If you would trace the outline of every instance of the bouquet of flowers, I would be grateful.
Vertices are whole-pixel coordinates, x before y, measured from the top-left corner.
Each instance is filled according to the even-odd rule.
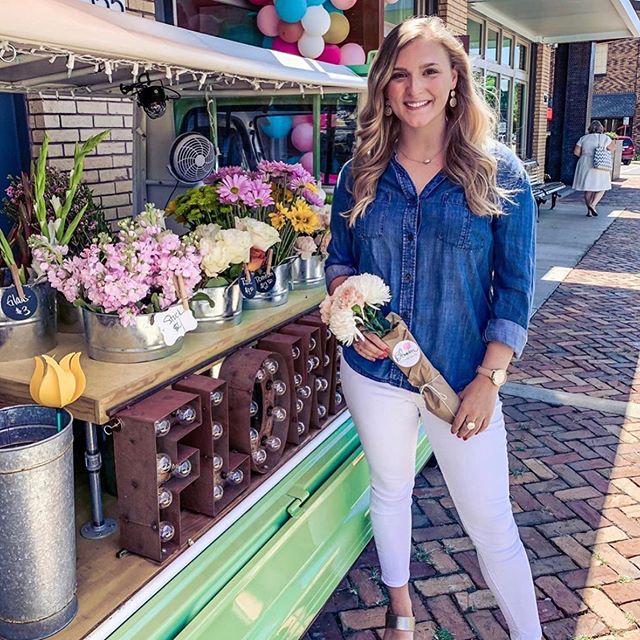
[[[190,234],[182,238],[165,228],[164,213],[149,203],[143,212],[135,218],[122,220],[118,224],[119,230],[114,239],[107,234],[100,234],[95,242],[75,256],[69,258],[67,245],[52,245],[45,236],[32,236],[32,248],[34,261],[45,274],[53,287],[62,292],[68,301],[96,312],[118,315],[123,326],[127,326],[136,315],[163,311],[181,299],[185,303],[201,279],[201,257],[195,238]]]
[[[262,265],[278,266],[296,255],[295,243],[302,233],[308,236],[327,229],[328,223],[323,224],[320,216],[325,200],[325,195],[311,175],[299,164],[290,165],[283,162],[272,162],[262,161],[255,172],[247,171],[239,167],[224,167],[207,177],[203,186],[189,190],[167,205],[167,214],[176,216],[176,220],[194,229],[201,224],[218,224],[222,230],[239,228],[237,220],[252,220],[271,225],[279,234],[278,243],[272,243],[262,256]],[[260,249],[253,248],[251,262],[257,261],[261,256]],[[271,248],[271,256],[265,253]]]
[[[46,166],[49,140],[45,133],[39,156],[30,174],[23,173],[19,179],[12,178],[2,205],[15,224],[7,237],[0,229],[0,264],[4,263],[9,270],[21,298],[22,284],[28,281],[27,271],[32,265],[32,257],[29,250],[31,237],[37,233],[54,249],[56,245],[69,246],[77,236],[99,230],[100,222],[105,223],[101,212],[97,213],[89,190],[82,182],[85,159],[109,135],[110,131],[104,131],[75,146],[73,166],[67,179]],[[94,211],[95,225],[83,229],[80,225],[89,209]]]
[[[328,247],[331,235],[329,230],[330,216],[330,204],[323,207],[312,207],[316,212],[318,220],[318,226],[316,230],[308,235],[299,235],[294,244],[294,250],[302,259],[306,260],[310,259],[313,255],[319,254],[324,259],[328,254]]]
[[[438,371],[423,353],[404,322],[398,315],[392,312],[384,316],[379,308],[390,301],[391,297],[389,289],[382,279],[377,276],[367,273],[349,277],[335,289],[333,295],[327,296],[320,305],[321,318],[326,323],[339,341],[349,347],[354,341],[364,339],[363,331],[374,333],[388,345],[391,359],[402,371],[413,386],[417,387],[424,398],[428,409],[437,416],[451,424],[458,410],[460,401],[457,395]]]
[[[235,228],[223,229],[220,225],[212,223],[196,227],[195,231],[200,253],[202,257],[201,268],[204,280],[202,286],[206,287],[225,286],[234,282],[243,271],[255,271],[262,263],[262,257],[268,249],[280,240],[278,232],[269,225],[250,218],[235,218]],[[259,255],[252,260],[252,255]]]

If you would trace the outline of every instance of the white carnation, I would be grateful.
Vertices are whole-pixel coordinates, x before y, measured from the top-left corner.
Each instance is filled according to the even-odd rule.
[[[275,244],[280,241],[280,236],[277,230],[269,224],[247,217],[241,218],[235,217],[235,225],[236,229],[249,232],[252,239],[252,246],[262,251],[266,251]]]
[[[366,304],[377,307],[392,300],[389,288],[380,277],[372,274],[365,273],[360,275],[350,277],[347,282],[356,288],[363,294]]]
[[[329,326],[338,341],[348,346],[352,344],[354,340],[364,338],[357,327],[355,318],[351,310],[336,309],[334,308],[331,313]]]

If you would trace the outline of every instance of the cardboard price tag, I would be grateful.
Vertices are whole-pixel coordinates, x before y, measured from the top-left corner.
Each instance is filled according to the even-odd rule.
[[[35,314],[38,307],[38,300],[34,291],[29,286],[23,285],[24,297],[20,297],[15,286],[8,287],[3,293],[0,303],[3,313],[10,319],[16,321],[29,319]]]
[[[155,322],[159,327],[163,335],[165,343],[169,346],[174,344],[189,331],[191,331],[197,328],[197,322],[191,310],[186,310],[180,307],[167,310],[156,314]]]

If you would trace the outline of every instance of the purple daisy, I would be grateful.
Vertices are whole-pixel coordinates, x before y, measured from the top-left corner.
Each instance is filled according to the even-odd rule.
[[[222,204],[227,204],[236,203],[239,199],[244,198],[251,188],[251,183],[244,175],[236,174],[224,176],[218,189],[218,193],[219,199]]]

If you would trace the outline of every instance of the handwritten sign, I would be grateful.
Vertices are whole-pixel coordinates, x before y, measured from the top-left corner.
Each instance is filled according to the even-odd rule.
[[[252,273],[249,279],[245,279],[244,277],[240,277],[238,281],[239,286],[243,297],[249,299],[254,298],[257,292],[256,282]]]
[[[181,307],[169,309],[156,314],[155,323],[159,326],[166,344],[170,346],[174,344],[189,331],[191,331],[197,328],[197,322],[191,310],[186,310]]]
[[[276,276],[273,271],[269,274],[264,273],[262,274],[257,274],[255,278],[256,282],[256,287],[259,293],[266,293],[272,290],[276,283]]]
[[[24,297],[21,299],[14,285],[4,291],[0,301],[0,305],[4,314],[10,319],[16,321],[30,319],[35,313],[38,306],[38,300],[34,291],[29,286],[23,286],[24,293]]]

